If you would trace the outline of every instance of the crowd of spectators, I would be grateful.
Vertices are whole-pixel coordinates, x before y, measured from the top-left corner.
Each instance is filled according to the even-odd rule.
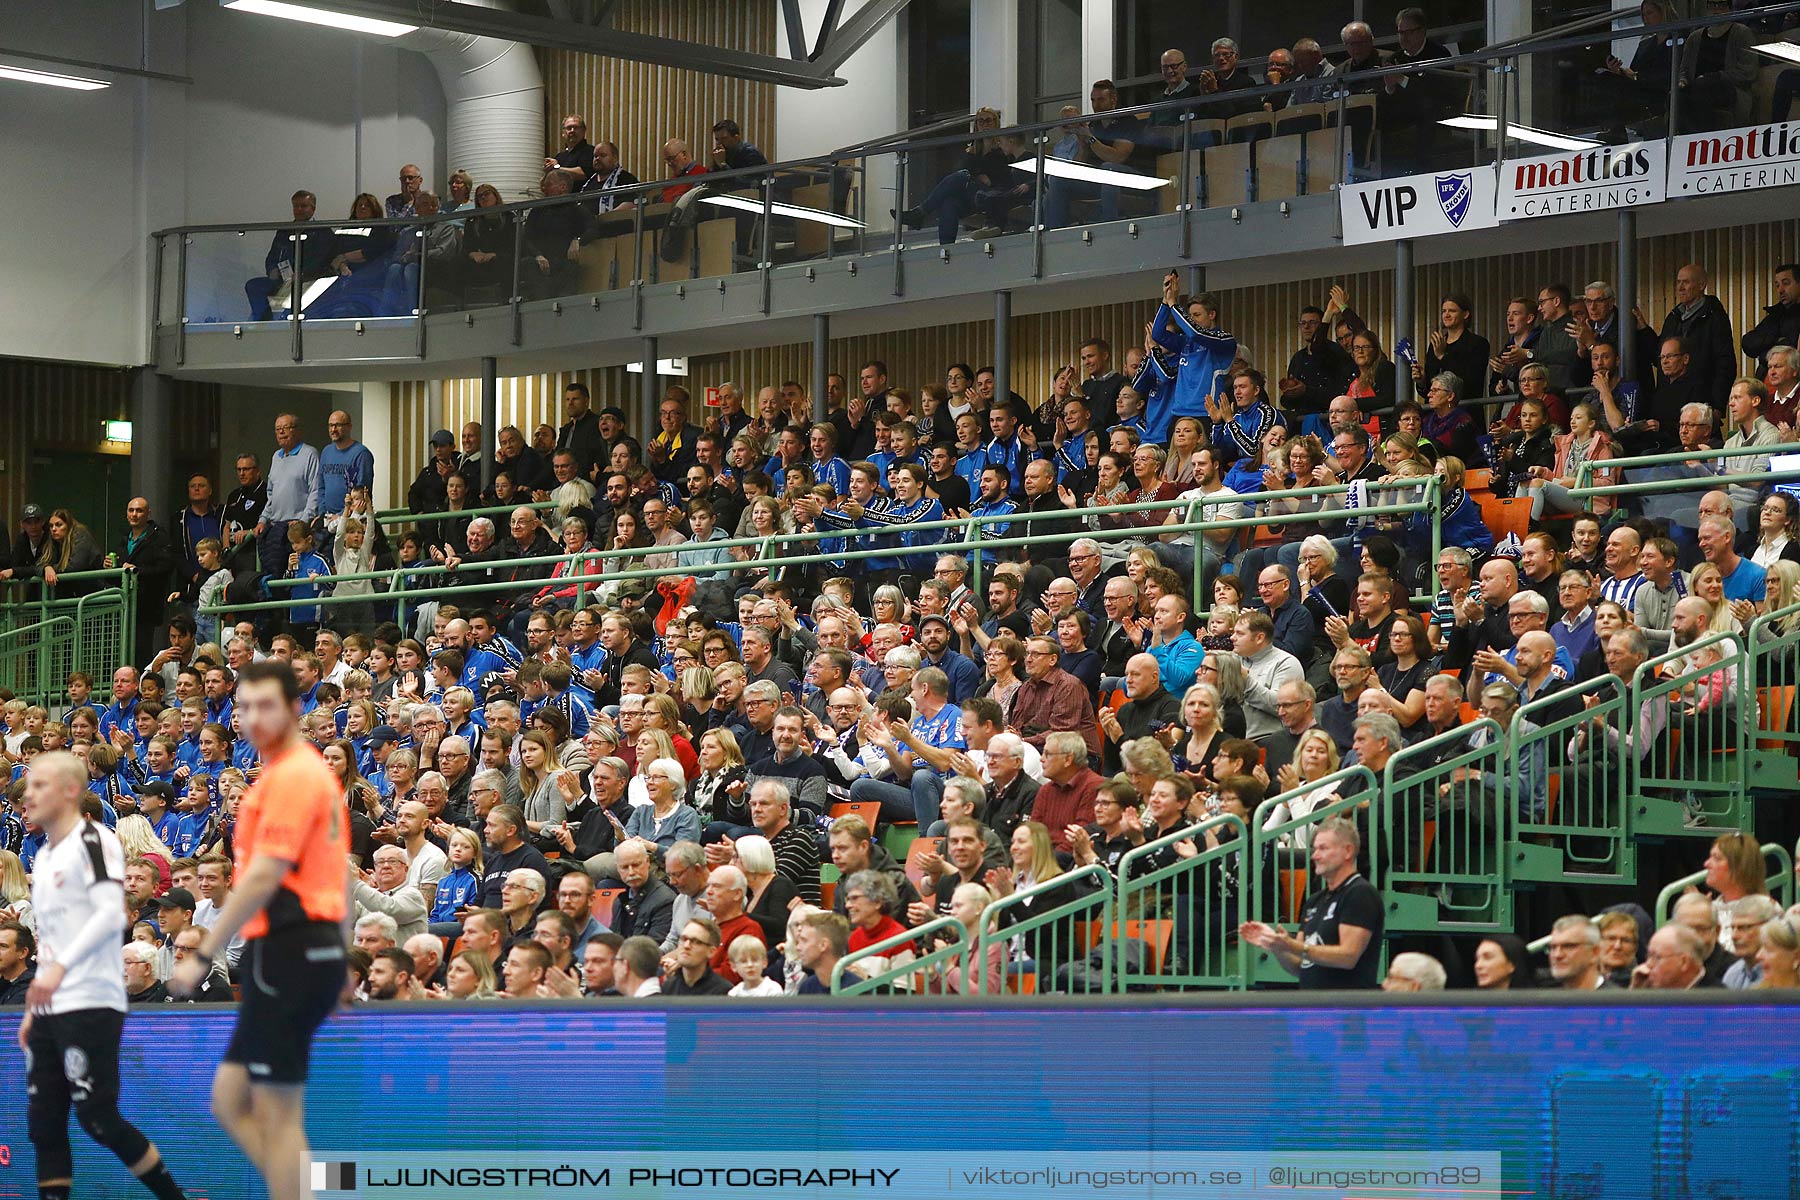
[[[94,818],[116,826],[127,847],[134,998],[149,1001],[229,890],[234,807],[260,768],[234,730],[234,673],[262,657],[289,661],[300,680],[304,730],[343,782],[356,866],[357,945],[368,997],[821,992],[843,957],[889,942],[889,964],[930,947],[907,931],[943,917],[978,938],[992,903],[1024,889],[1047,912],[1130,852],[1215,814],[1293,822],[1332,804],[1331,773],[1452,731],[1473,711],[1497,720],[1583,680],[1608,679],[1621,693],[1651,656],[1725,633],[1786,635],[1795,620],[1756,621],[1800,601],[1800,503],[1755,478],[1795,435],[1797,268],[1775,270],[1776,300],[1741,339],[1699,265],[1688,264],[1659,326],[1601,281],[1516,299],[1491,339],[1466,295],[1444,296],[1423,358],[1394,364],[1342,289],[1300,313],[1291,357],[1251,363],[1216,295],[1181,296],[1172,274],[1141,347],[1087,340],[1038,401],[996,393],[994,369],[955,363],[916,391],[895,386],[879,360],[831,377],[821,420],[800,383],[720,389],[721,407],[696,413],[685,388],[669,386],[647,431],[571,383],[560,426],[437,431],[402,518],[380,519],[370,504],[378,464],[340,411],[316,449],[294,415],[276,418],[274,453],[243,452],[223,507],[202,475],[166,524],[134,497],[117,547],[99,547],[74,513],[25,507],[0,579],[39,578],[65,596],[88,582],[59,576],[106,563],[138,574],[141,623],[104,696],[79,672],[58,705],[0,708],[13,784],[0,831],[0,984],[16,992],[31,966],[27,876],[44,837],[16,814],[33,756],[67,747],[89,764]],[[1640,911],[1563,915],[1549,932],[1551,977],[1561,986],[1793,985],[1796,925],[1771,902],[1755,837],[1703,825],[1705,886],[1660,930]],[[1384,905],[1362,872],[1369,817],[1315,820],[1294,839],[1317,879],[1295,931],[1254,920],[1224,923],[1312,986],[1376,986]],[[1665,706],[1584,724],[1570,740],[1652,760],[1675,720],[1739,719],[1740,689],[1704,644],[1665,668],[1691,682]],[[1720,446],[1740,453],[1655,467],[1668,479],[1724,477],[1718,489],[1589,505],[1576,487],[1579,468],[1628,452]],[[1519,986],[1532,978],[1523,946],[1506,934],[1479,943],[1465,964],[1396,956],[1386,987]],[[966,991],[1025,969],[1043,990],[1073,985],[1085,968],[1033,927],[993,947],[996,960],[933,984]],[[1472,488],[1479,471],[1491,493],[1531,500],[1531,529],[1497,536]],[[1359,514],[1436,476],[1438,548],[1429,514]],[[1143,860],[1154,871],[1218,845],[1216,829]],[[901,863],[884,846],[892,827],[912,825],[928,851]],[[1239,531],[1278,513],[1304,518],[1275,540]],[[934,522],[984,518],[976,551]],[[1175,891],[1194,911],[1244,898]],[[1621,372],[1620,340],[1658,349]],[[1522,783],[1521,812],[1544,815],[1536,785]],[[1169,969],[1196,965],[1179,934]],[[1197,533],[1184,513],[1209,500]]]

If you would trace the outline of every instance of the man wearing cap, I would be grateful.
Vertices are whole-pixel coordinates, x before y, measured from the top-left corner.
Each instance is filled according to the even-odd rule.
[[[190,890],[182,887],[172,887],[162,895],[151,897],[147,903],[157,909],[157,922],[162,932],[163,938],[157,965],[159,978],[166,978],[173,969],[174,958],[174,939],[181,931],[195,927],[193,918],[198,903]]]
[[[939,613],[923,617],[919,627],[919,647],[922,652],[922,667],[936,667],[944,672],[950,684],[949,703],[958,706],[974,695],[981,682],[983,672],[973,660],[951,648],[953,630],[947,618]]]
[[[428,457],[407,492],[408,509],[415,513],[443,512],[447,504],[447,479],[458,471],[454,436],[446,429],[438,429],[431,434],[428,443]],[[429,535],[432,542],[437,540],[436,535]]]
[[[41,505],[29,502],[20,514],[20,531],[12,545],[9,559],[0,562],[0,580],[32,578],[37,563],[48,541],[47,524],[47,513]],[[0,542],[0,552],[5,548]]]
[[[376,727],[370,734],[365,745],[365,755],[358,765],[359,771],[385,801],[392,793],[392,785],[388,783],[385,774],[385,764],[400,741],[400,735],[394,727],[384,724]]]

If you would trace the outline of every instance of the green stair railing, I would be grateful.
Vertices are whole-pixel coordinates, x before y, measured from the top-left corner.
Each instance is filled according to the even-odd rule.
[[[1617,728],[1626,707],[1626,691],[1611,675],[1582,681],[1523,705],[1514,715],[1510,735],[1514,831],[1509,847],[1508,879],[1521,882],[1634,883],[1637,849],[1626,828],[1625,780],[1615,758],[1591,753],[1603,743],[1577,734],[1586,729],[1591,736],[1597,722]]]
[[[987,909],[976,945],[973,968],[980,983],[976,990],[984,994],[1008,990],[1041,993],[1061,989],[1060,974],[1063,968],[1086,962],[1097,927],[1102,936],[1113,928],[1115,893],[1112,877],[1098,863],[1078,868],[996,900]],[[1110,993],[1115,989],[1112,956],[1102,954],[1097,967],[1080,990],[1089,993]],[[1000,983],[994,979],[989,949],[998,945],[1001,951]]]
[[[1219,988],[1240,990],[1248,986],[1248,946],[1237,937],[1237,925],[1250,911],[1247,892],[1260,882],[1254,856],[1256,852],[1242,819],[1223,814],[1128,850],[1119,863],[1118,927],[1100,933],[1121,947],[1115,982],[1117,990]],[[1140,953],[1137,970],[1123,947],[1136,942]],[[1208,834],[1218,844],[1208,846]]]
[[[1634,673],[1629,693],[1630,752],[1622,754],[1632,811],[1627,826],[1634,835],[1705,835],[1749,826],[1745,773],[1754,713],[1746,709],[1743,689],[1749,662],[1742,640],[1733,633],[1714,633],[1646,661]],[[1722,656],[1715,666],[1690,666],[1694,656],[1716,650]]]
[[[1483,718],[1403,748],[1386,761],[1382,779],[1382,828],[1387,866],[1384,881],[1390,930],[1509,930],[1512,926],[1512,897],[1503,884],[1509,788],[1508,749],[1497,722]],[[1472,744],[1477,732],[1486,740],[1482,745]]]
[[[1379,890],[1383,882],[1382,839],[1370,833],[1380,818],[1381,790],[1373,771],[1359,764],[1328,775],[1319,780],[1265,800],[1251,817],[1250,828],[1256,872],[1274,878],[1273,887],[1259,877],[1250,891],[1249,918],[1272,926],[1296,928],[1305,896],[1316,890],[1309,851],[1312,832],[1325,820],[1340,817],[1355,823],[1362,837],[1361,868],[1366,879]],[[1250,983],[1294,984],[1294,980],[1266,950],[1248,949]],[[1302,798],[1318,802],[1302,815],[1291,816],[1291,804]],[[1272,820],[1286,806],[1290,814],[1286,820]]]
[[[829,984],[833,995],[855,995],[901,991],[920,994],[950,990],[945,984],[948,968],[957,967],[966,987],[969,980],[968,957],[971,944],[968,933],[960,921],[946,915],[841,957],[833,968]],[[890,961],[865,973],[854,968],[877,959]],[[911,956],[897,964],[891,960],[904,951]]]

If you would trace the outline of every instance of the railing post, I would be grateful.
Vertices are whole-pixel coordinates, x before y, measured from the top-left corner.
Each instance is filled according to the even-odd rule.
[[[1679,122],[1679,103],[1683,53],[1682,49],[1688,36],[1697,36],[1693,33],[1675,35],[1670,40],[1670,70],[1667,124],[1665,131],[1665,146],[1671,144]]]
[[[904,295],[903,263],[902,252],[904,247],[905,229],[904,215],[906,208],[906,176],[908,165],[908,154],[903,150],[896,154],[896,202],[892,249],[893,272],[893,295],[897,297]]]
[[[1180,114],[1181,128],[1179,164],[1181,172],[1179,210],[1180,215],[1178,256],[1184,260],[1192,257],[1192,216],[1194,207],[1193,188],[1194,175],[1191,159],[1191,125],[1195,115],[1193,109],[1186,109]]]
[[[772,231],[774,178],[772,174],[764,177],[762,182],[763,202],[763,219],[759,267],[762,279],[761,311],[765,316],[770,312],[772,300],[773,235]],[[829,240],[831,227],[827,226]]]
[[[176,366],[185,365],[185,354],[187,318],[187,296],[186,291],[188,255],[187,251],[191,240],[187,234],[178,234],[176,341]]]
[[[291,357],[297,363],[303,361],[304,351],[303,336],[303,319],[304,287],[303,256],[306,234],[303,229],[296,229],[290,235],[293,247],[293,279],[290,287],[289,306],[289,320],[291,328]]]
[[[1347,151],[1348,146],[1347,121],[1347,107],[1348,91],[1340,86],[1335,93],[1335,99],[1337,103],[1335,150],[1336,160],[1335,177],[1336,181],[1335,186],[1340,189],[1348,184],[1350,180]]]
[[[1041,132],[1034,137],[1036,165],[1033,183],[1033,277],[1041,279],[1043,274],[1044,195],[1046,186],[1046,152],[1047,136]]]
[[[970,565],[971,591],[978,596],[983,595],[982,586],[982,552],[979,545],[983,526],[980,518],[971,514],[966,525],[963,539],[965,543],[971,543],[975,546],[970,552]]]
[[[1497,181],[1505,159],[1505,149],[1508,132],[1508,118],[1507,107],[1509,91],[1509,78],[1512,72],[1512,59],[1508,57],[1494,64],[1493,69],[1497,76],[1497,103],[1495,107],[1495,133],[1494,164]]]
[[[1617,350],[1622,380],[1635,380],[1637,369],[1651,365],[1637,363],[1636,319],[1633,313],[1638,282],[1637,216],[1635,208],[1622,206],[1618,212],[1616,291]],[[1647,396],[1649,389],[1640,384],[1640,396]]]
[[[515,241],[511,296],[512,330],[511,342],[515,346],[522,345],[522,290],[521,277],[524,248],[524,231],[531,214],[529,209],[520,213],[515,223],[514,237]]]
[[[427,282],[426,277],[429,242],[426,228],[422,227],[414,232],[419,241],[419,252],[417,290],[417,305],[415,312],[417,323],[416,350],[417,356],[423,360],[426,356],[426,310],[425,299]]]
[[[162,310],[162,291],[164,271],[164,255],[166,240],[162,233],[152,234],[154,247],[153,256],[152,336],[160,329]]]
[[[643,290],[645,283],[644,276],[644,212],[647,196],[634,207],[634,263],[632,269],[633,309],[633,330],[641,330],[643,326]]]

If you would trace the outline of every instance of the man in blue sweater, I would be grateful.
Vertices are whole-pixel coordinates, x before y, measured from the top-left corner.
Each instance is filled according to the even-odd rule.
[[[375,464],[372,452],[352,436],[353,422],[348,412],[340,410],[331,413],[328,419],[329,440],[320,452],[314,507],[316,514],[327,515],[344,513],[349,490],[359,487],[373,488]],[[319,551],[329,559],[332,535],[327,531]]]

